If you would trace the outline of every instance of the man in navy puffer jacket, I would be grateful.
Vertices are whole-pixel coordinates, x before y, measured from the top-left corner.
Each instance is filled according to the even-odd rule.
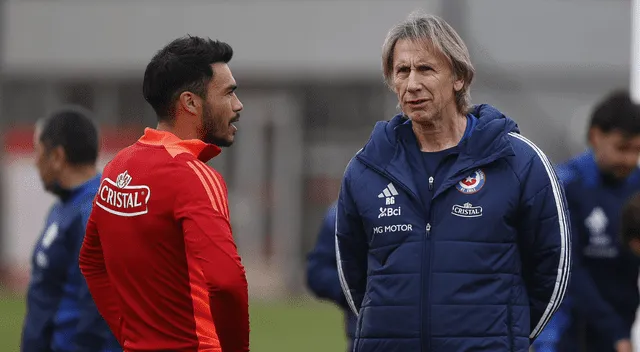
[[[403,113],[388,121],[377,123],[369,140],[350,162],[345,172],[337,206],[336,247],[341,282],[348,302],[358,316],[354,352],[431,352],[496,351],[525,352],[562,302],[570,274],[571,241],[565,196],[551,163],[540,149],[520,134],[515,122],[487,104],[469,108],[469,87],[474,73],[465,44],[450,26],[439,17],[419,14],[392,28],[383,47],[383,67],[386,80],[396,94]]]

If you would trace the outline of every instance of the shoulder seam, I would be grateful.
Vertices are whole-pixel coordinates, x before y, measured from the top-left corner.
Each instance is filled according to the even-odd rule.
[[[523,185],[522,177],[521,176],[518,172],[513,164],[513,162],[507,158],[506,161],[512,171],[520,184],[521,185]],[[532,153],[532,154],[525,164],[521,169],[526,170],[531,164],[535,158],[535,153]],[[515,133],[511,132],[507,134],[511,139],[515,139],[520,140],[522,140],[515,136],[517,134]]]
[[[361,164],[357,159],[357,155],[362,152],[362,151],[364,148],[359,149],[349,161],[347,165],[343,174],[343,177],[346,176],[347,172],[350,171],[350,168],[354,162],[357,162]],[[354,181],[360,178],[364,172],[365,171],[361,171],[359,175],[358,174],[356,179],[351,179],[354,180]]]

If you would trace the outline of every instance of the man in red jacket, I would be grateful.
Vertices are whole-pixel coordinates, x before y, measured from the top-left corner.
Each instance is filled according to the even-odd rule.
[[[232,48],[226,43],[195,37],[185,37],[173,41],[155,55],[146,68],[143,85],[143,95],[158,115],[158,129],[146,129],[144,135],[134,144],[124,149],[106,166],[87,229],[80,255],[80,267],[99,310],[126,351],[163,351],[234,352],[249,351],[249,326],[247,280],[231,232],[226,185],[221,175],[204,163],[221,152],[220,146],[231,146],[237,130],[233,123],[237,121],[242,105],[235,93],[236,83],[227,64],[233,55]]]

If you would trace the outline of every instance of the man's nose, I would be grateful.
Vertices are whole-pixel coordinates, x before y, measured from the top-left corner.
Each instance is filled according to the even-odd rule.
[[[413,92],[421,90],[421,86],[417,72],[415,70],[411,70],[411,72],[409,73],[407,89]]]

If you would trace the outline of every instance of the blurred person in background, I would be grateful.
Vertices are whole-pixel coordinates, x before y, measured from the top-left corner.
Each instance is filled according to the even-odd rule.
[[[470,106],[469,88],[475,73],[466,46],[455,30],[437,16],[415,14],[390,30],[383,46],[383,69],[386,82],[397,95],[402,113],[387,121],[377,123],[368,142],[351,161],[345,172],[337,206],[336,244],[339,272],[347,300],[358,317],[354,351],[419,351],[442,352],[483,351],[527,351],[562,302],[570,272],[570,230],[563,191],[549,160],[539,148],[520,134],[515,122],[489,105]]]
[[[349,307],[341,286],[338,274],[335,246],[335,225],[336,203],[334,202],[328,209],[319,231],[316,244],[312,251],[308,254],[307,261],[307,287],[319,298],[329,300],[336,304],[344,311],[345,327],[347,339],[348,351],[353,351],[353,340],[355,336],[356,317]]]
[[[223,177],[206,163],[221,152],[221,147],[233,145],[237,129],[235,125],[243,106],[235,93],[237,86],[228,64],[234,54],[231,45],[206,38],[187,36],[173,41],[157,52],[146,67],[143,83],[143,97],[155,110],[158,122],[157,128],[147,128],[138,142],[120,151],[105,168],[100,189],[88,223],[86,236],[80,255],[80,266],[99,309],[123,346],[129,351],[166,351],[241,352],[249,351],[248,287],[245,272],[232,235],[226,185]]]
[[[27,294],[27,310],[22,335],[21,352],[67,351],[72,352],[121,351],[119,344],[96,308],[79,268],[78,259],[94,197],[98,189],[100,178],[96,165],[99,147],[98,132],[89,112],[77,106],[69,106],[58,110],[36,124],[34,139],[36,165],[45,190],[56,196],[57,200],[50,210],[44,229],[35,246],[32,259],[32,272]]]
[[[591,117],[587,138],[590,149],[557,167],[558,173],[564,185],[572,223],[574,261],[571,281],[565,305],[554,319],[561,322],[553,322],[545,333],[550,335],[548,344],[556,343],[558,351],[577,351],[583,343],[588,351],[606,352],[611,351],[632,351],[630,336],[640,299],[638,289],[638,261],[621,244],[619,236],[620,224],[618,220],[625,200],[640,189],[640,171],[638,164],[640,153],[640,106],[633,103],[627,91],[616,91],[604,98],[595,108]],[[536,346],[541,351],[545,351],[541,346]]]

